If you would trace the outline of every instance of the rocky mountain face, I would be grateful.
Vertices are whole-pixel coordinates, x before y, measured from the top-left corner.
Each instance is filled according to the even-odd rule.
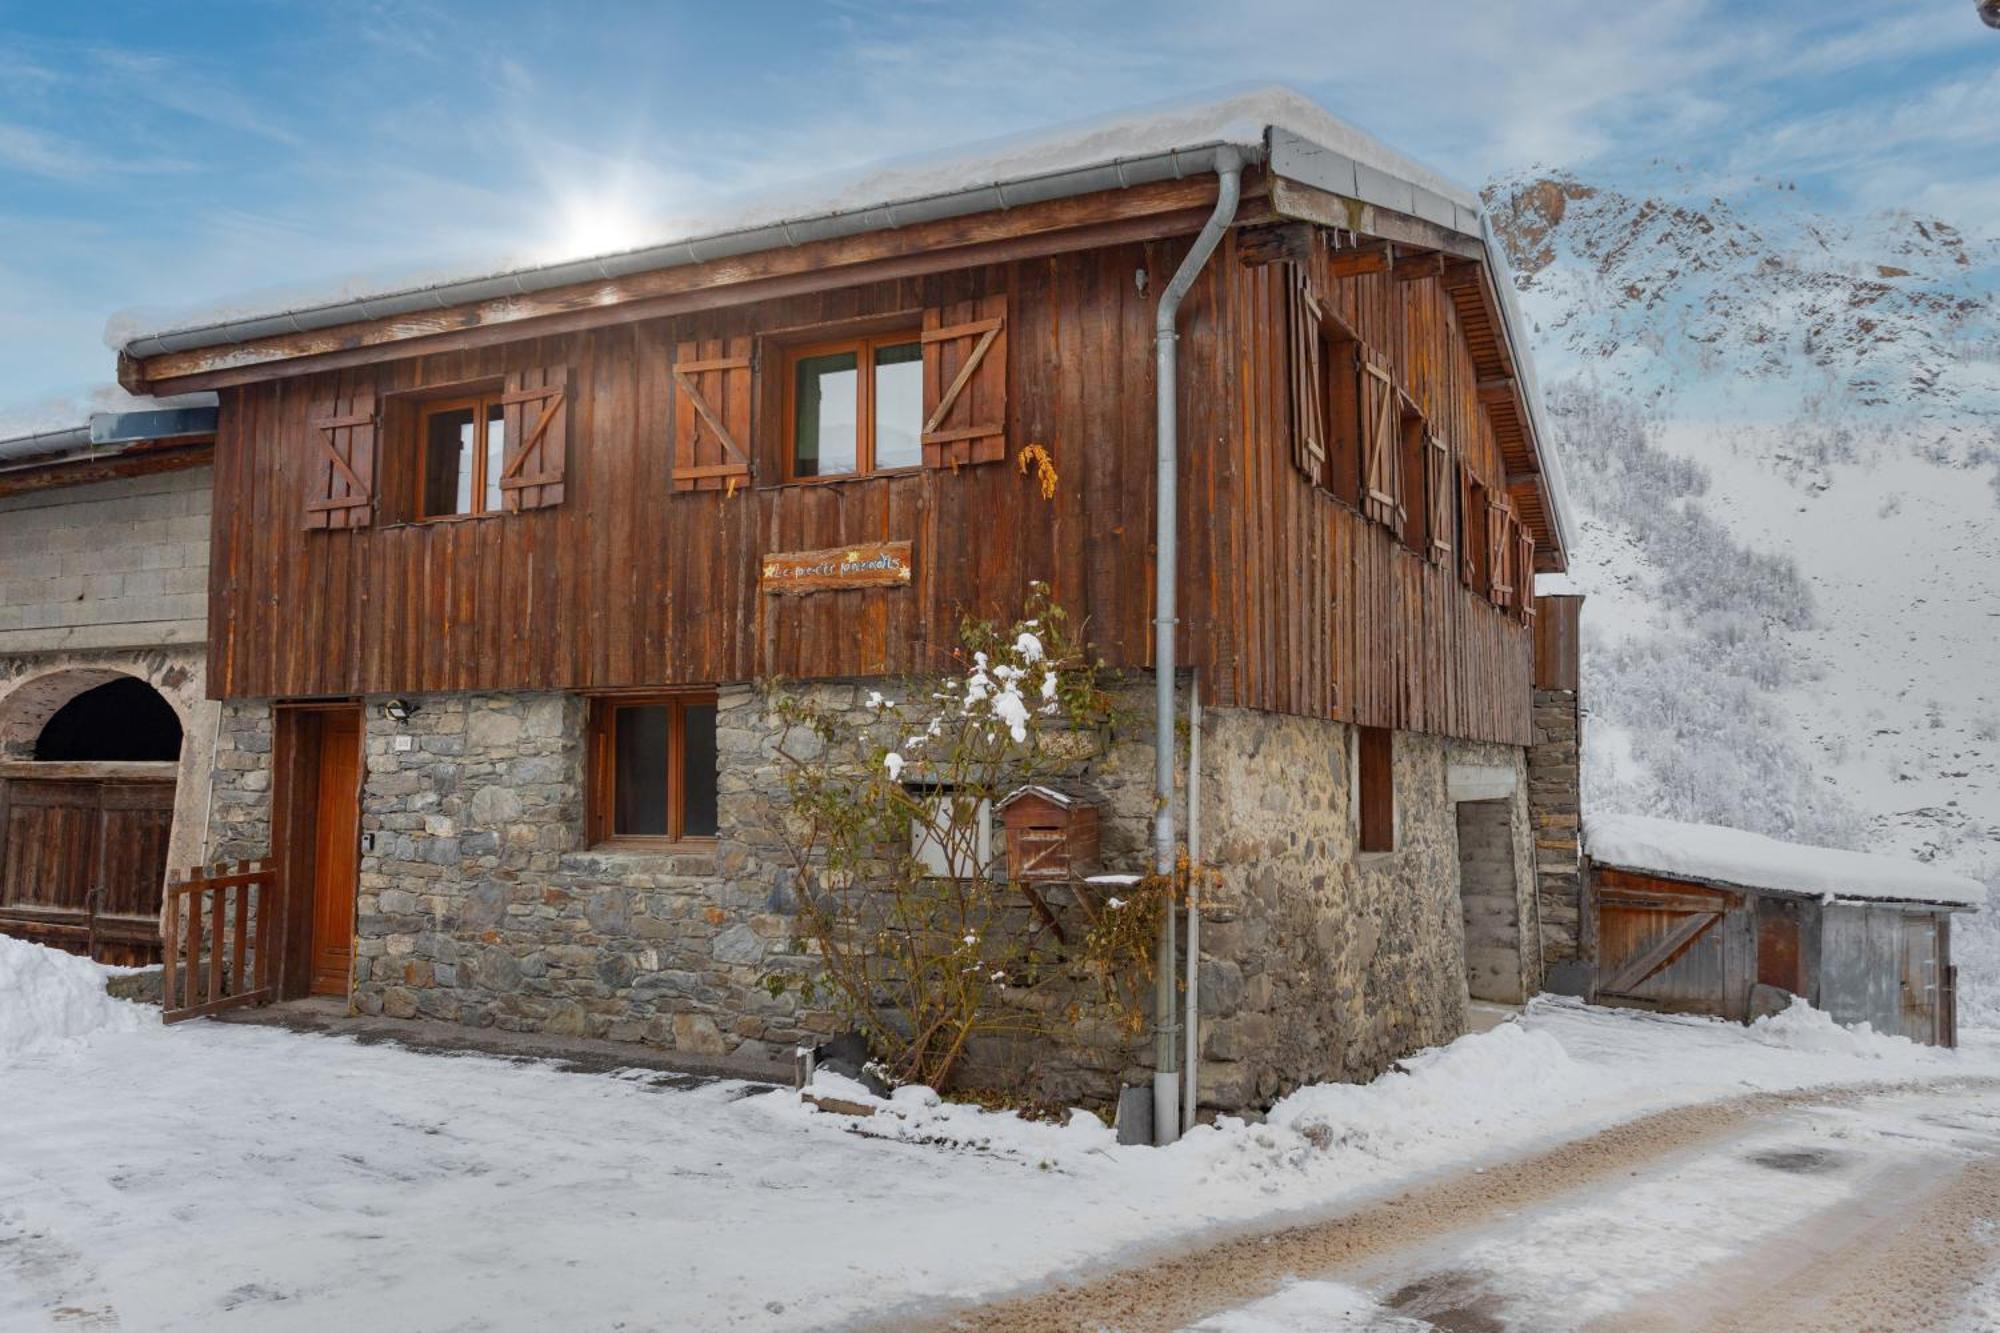
[[[1813,210],[1785,183],[1760,182],[1719,194],[1686,171],[1661,167],[1620,189],[1559,172],[1529,172],[1492,181],[1485,193],[1524,297],[1537,317],[1547,370],[1597,370],[1650,403],[1731,392],[1740,405],[1782,404],[1788,395],[1757,393],[1764,385],[1818,395],[1829,409],[2000,421],[2000,237],[1969,237],[1950,221],[1903,212],[1840,217]]]
[[[1791,837],[1936,859],[1989,881],[1996,910],[1959,928],[1968,1017],[2000,1023],[2000,227],[1991,221],[1819,210],[1786,182],[1718,183],[1678,167],[1658,166],[1615,180],[1536,170],[1494,179],[1484,193],[1512,263],[1582,527],[1570,578],[1585,602],[1586,804],[1663,813]]]

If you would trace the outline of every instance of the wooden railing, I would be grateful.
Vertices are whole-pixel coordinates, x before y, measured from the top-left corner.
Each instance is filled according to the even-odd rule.
[[[166,888],[163,940],[163,1022],[172,1023],[246,1005],[269,1003],[273,995],[272,978],[276,942],[271,933],[271,912],[276,883],[275,864],[265,859],[171,874]]]

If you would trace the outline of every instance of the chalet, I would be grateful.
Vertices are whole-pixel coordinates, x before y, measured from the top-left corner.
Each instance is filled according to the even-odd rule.
[[[1203,892],[1187,1112],[1244,1109],[1312,1079],[1369,1077],[1412,1049],[1459,1035],[1470,997],[1517,1002],[1541,984],[1542,956],[1526,765],[1534,733],[1534,574],[1566,566],[1566,504],[1503,263],[1473,195],[1291,94],[1269,91],[874,174],[821,203],[776,205],[642,249],[136,334],[123,343],[119,376],[132,392],[217,394],[206,690],[220,705],[211,853],[272,860],[277,996],[334,995],[358,1011],[628,1040],[765,1069],[829,1030],[829,1016],[759,983],[792,931],[767,683],[780,678],[850,700],[874,683],[947,670],[961,616],[1018,611],[1030,581],[1045,582],[1125,683],[1135,722],[1078,780],[1102,802],[1088,817],[1089,860],[1108,874],[1160,866],[1195,828],[1219,883]],[[1080,1027],[1037,1063],[1045,1088],[1094,1101],[1151,1081],[1172,1126],[1180,1016],[1170,986],[1152,1039]],[[1182,724],[1199,707],[1201,747],[1193,811]],[[1053,459],[1052,494],[1015,466],[1031,444]]]
[[[1950,930],[1952,914],[1977,909],[1986,895],[1981,883],[1934,866],[1895,857],[1791,844],[1734,829],[1629,815],[1591,815],[1584,827],[1595,997],[1606,1003],[1710,1014],[1742,1020],[1778,1011],[1800,996],[1838,1020],[1936,1045],[1956,1045],[1956,989]]]
[[[205,697],[205,650],[210,447],[216,415],[212,397],[191,400],[121,403],[118,411],[74,410],[0,430],[0,451],[0,931],[125,965],[158,961],[161,893],[169,866],[199,865],[205,858],[210,743],[217,707]]]

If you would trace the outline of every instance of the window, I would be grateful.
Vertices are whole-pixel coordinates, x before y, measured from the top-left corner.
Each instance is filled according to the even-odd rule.
[[[591,727],[590,839],[593,843],[668,842],[714,837],[717,829],[716,701],[713,693],[682,693],[594,700]]]
[[[913,332],[904,332],[821,343],[792,350],[787,356],[786,405],[789,480],[844,477],[916,467],[922,463],[923,391],[922,344]]]
[[[923,803],[926,813],[923,818],[913,818],[911,830],[911,854],[933,876],[940,878],[971,878],[985,871],[991,863],[991,801],[966,796],[947,786],[935,784],[908,784],[911,795]]]
[[[505,461],[504,416],[496,394],[425,403],[420,410],[421,475],[419,482],[419,516],[425,519],[493,513],[502,510],[501,476]]]
[[[1399,479],[1403,488],[1402,524],[1399,535],[1407,549],[1420,554],[1428,554],[1432,504],[1426,488],[1429,469],[1427,424],[1422,416],[1406,401],[1401,419],[1401,452]]]
[[[1355,779],[1358,836],[1356,849],[1363,853],[1383,853],[1395,851],[1396,827],[1394,793],[1393,732],[1383,728],[1359,727],[1357,732]]]
[[[1308,279],[1297,273],[1289,289],[1290,401],[1295,466],[1317,485],[1350,504],[1359,505],[1361,484],[1361,348],[1354,335],[1313,296]]]

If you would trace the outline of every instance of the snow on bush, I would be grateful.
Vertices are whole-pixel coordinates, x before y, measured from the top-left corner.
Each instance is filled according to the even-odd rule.
[[[145,1011],[138,1005],[112,999],[105,993],[105,971],[87,959],[0,934],[0,1058],[25,1054],[79,1041],[101,1031],[134,1031],[145,1023]]]

